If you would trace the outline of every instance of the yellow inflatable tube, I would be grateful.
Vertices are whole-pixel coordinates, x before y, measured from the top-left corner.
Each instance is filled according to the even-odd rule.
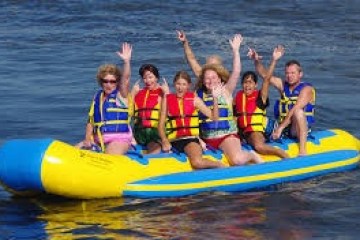
[[[43,192],[71,198],[79,198],[84,199],[117,197],[125,195],[129,196],[146,197],[163,196],[167,197],[191,194],[203,191],[221,190],[240,191],[276,184],[282,182],[295,181],[334,172],[349,170],[357,167],[359,159],[360,141],[349,133],[341,130],[326,130],[312,133],[307,142],[309,156],[297,158],[298,152],[298,143],[291,139],[285,139],[271,144],[288,152],[292,159],[280,160],[274,156],[263,156],[267,163],[259,165],[233,167],[229,168],[193,171],[185,155],[173,153],[165,154],[142,155],[141,152],[133,152],[123,156],[115,156],[84,150],[80,150],[64,142],[48,139],[12,140],[4,144],[0,149],[0,182],[11,192],[17,194]],[[228,164],[226,158],[221,151],[209,151],[203,152],[207,158]],[[139,189],[166,189],[158,191],[146,190],[142,193]],[[214,187],[213,182],[222,182],[221,186]],[[238,185],[234,179],[245,179]],[[265,174],[272,177],[267,179],[261,179]],[[244,145],[243,150],[249,150],[250,146]],[[204,180],[198,178],[204,175]],[[142,186],[137,189],[132,186]],[[181,188],[182,192],[175,190]],[[264,168],[270,173],[264,172]],[[172,190],[167,186],[173,186]]]

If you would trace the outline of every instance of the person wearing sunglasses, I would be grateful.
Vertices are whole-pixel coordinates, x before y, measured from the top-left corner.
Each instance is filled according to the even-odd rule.
[[[122,51],[118,51],[117,54],[124,62],[123,68],[123,72],[114,64],[106,64],[99,66],[97,74],[97,82],[101,88],[95,95],[90,108],[88,122],[86,126],[86,130],[85,139],[80,143],[76,145],[81,148],[90,148],[95,145],[100,147],[102,152],[109,154],[121,155],[127,152],[131,145],[133,137],[132,131],[130,125],[130,110],[131,98],[129,92],[129,85],[131,72],[130,63],[132,50],[132,46],[128,43],[122,43]]]

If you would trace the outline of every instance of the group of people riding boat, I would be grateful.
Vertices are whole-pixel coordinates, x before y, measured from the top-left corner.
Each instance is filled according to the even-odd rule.
[[[173,151],[185,153],[194,169],[226,167],[223,163],[203,158],[203,150],[207,148],[222,150],[231,165],[242,165],[250,162],[257,163],[264,162],[259,154],[276,155],[283,159],[289,157],[285,151],[267,144],[267,140],[279,138],[284,135],[299,139],[299,155],[307,155],[306,147],[307,135],[314,121],[315,90],[310,83],[302,82],[303,73],[300,63],[294,59],[285,63],[285,81],[273,75],[276,64],[286,51],[282,45],[274,47],[270,64],[267,68],[262,63],[262,57],[253,49],[249,49],[248,56],[254,63],[256,71],[246,71],[241,78],[242,89],[233,96],[240,78],[241,68],[240,48],[243,38],[239,33],[229,40],[233,56],[233,65],[230,73],[223,65],[221,58],[216,55],[208,56],[204,65],[200,65],[193,52],[184,31],[177,31],[177,37],[183,45],[186,58],[197,80],[193,91],[191,76],[185,71],[177,72],[173,80],[174,92],[171,92],[165,78],[161,85],[159,70],[152,64],[145,64],[140,67],[139,73],[145,87],[141,88],[139,82],[135,83],[130,91],[130,86],[132,46],[128,43],[122,43],[122,49],[116,53],[123,61],[122,71],[114,64],[103,64],[98,68],[97,79],[100,89],[93,98],[86,127],[85,139],[76,146],[80,148],[90,148],[95,145],[100,147],[102,152],[110,154],[123,155],[135,144],[146,146],[147,154]],[[269,105],[269,88],[271,84],[280,92],[280,97],[275,103],[274,112],[276,120],[266,117],[266,110]],[[241,150],[241,144],[245,141],[253,147],[252,151]],[[262,78],[262,86],[258,88],[258,75]]]

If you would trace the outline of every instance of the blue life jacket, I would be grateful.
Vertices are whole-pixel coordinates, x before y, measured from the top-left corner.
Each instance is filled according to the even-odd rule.
[[[225,130],[230,128],[230,121],[234,120],[229,118],[229,107],[227,104],[223,104],[219,103],[219,118],[216,122],[210,119],[199,111],[199,126],[201,130],[214,130],[225,129]],[[212,96],[205,93],[204,90],[200,89],[197,92],[198,97],[202,99],[207,107],[211,108],[212,110],[214,104]]]
[[[313,86],[309,83],[301,82],[292,92],[290,91],[288,83],[284,82],[284,91],[280,99],[275,101],[274,108],[274,113],[275,117],[280,123],[283,121],[287,114],[292,108],[296,103],[301,90],[306,86]],[[313,100],[307,104],[304,108],[304,110],[308,124],[310,127],[315,121],[314,115],[315,105],[315,88],[313,91]]]
[[[129,111],[128,107],[124,106],[117,106],[116,102],[118,90],[114,90],[104,101],[103,96],[103,90],[99,90],[94,99],[94,114],[93,118],[94,126],[94,130],[95,134],[99,129],[101,133],[110,133],[129,132]]]

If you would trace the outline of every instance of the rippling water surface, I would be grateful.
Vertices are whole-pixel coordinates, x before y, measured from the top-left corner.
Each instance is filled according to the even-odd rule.
[[[231,67],[231,52],[227,41],[236,33],[241,33],[246,41],[241,50],[243,70],[252,70],[254,65],[246,58],[247,46],[254,47],[268,60],[273,47],[280,43],[285,45],[287,52],[277,67],[276,74],[283,77],[283,64],[289,59],[298,59],[303,65],[306,80],[314,84],[317,90],[317,129],[342,128],[360,138],[359,120],[360,60],[360,8],[357,1],[262,1],[139,1],[63,1],[1,1],[0,6],[0,76],[1,92],[0,143],[13,138],[26,138],[49,137],[72,143],[82,139],[88,106],[96,89],[95,75],[98,65],[109,62],[121,63],[115,53],[123,40],[133,43],[132,74],[133,83],[138,79],[137,69],[143,63],[150,62],[158,66],[162,76],[171,79],[178,69],[189,69],[184,59],[181,45],[176,38],[175,29],[184,29],[198,58],[203,62],[207,55],[216,53],[222,56],[227,66]],[[138,199],[117,199],[82,201],[67,200],[55,198],[25,199],[11,197],[6,191],[0,189],[0,235],[5,239],[92,239],[96,238],[115,239],[357,239],[360,195],[359,170],[335,174],[299,183],[285,184],[266,191],[236,194],[208,193],[183,198],[142,200]],[[272,99],[276,96],[272,90]]]

